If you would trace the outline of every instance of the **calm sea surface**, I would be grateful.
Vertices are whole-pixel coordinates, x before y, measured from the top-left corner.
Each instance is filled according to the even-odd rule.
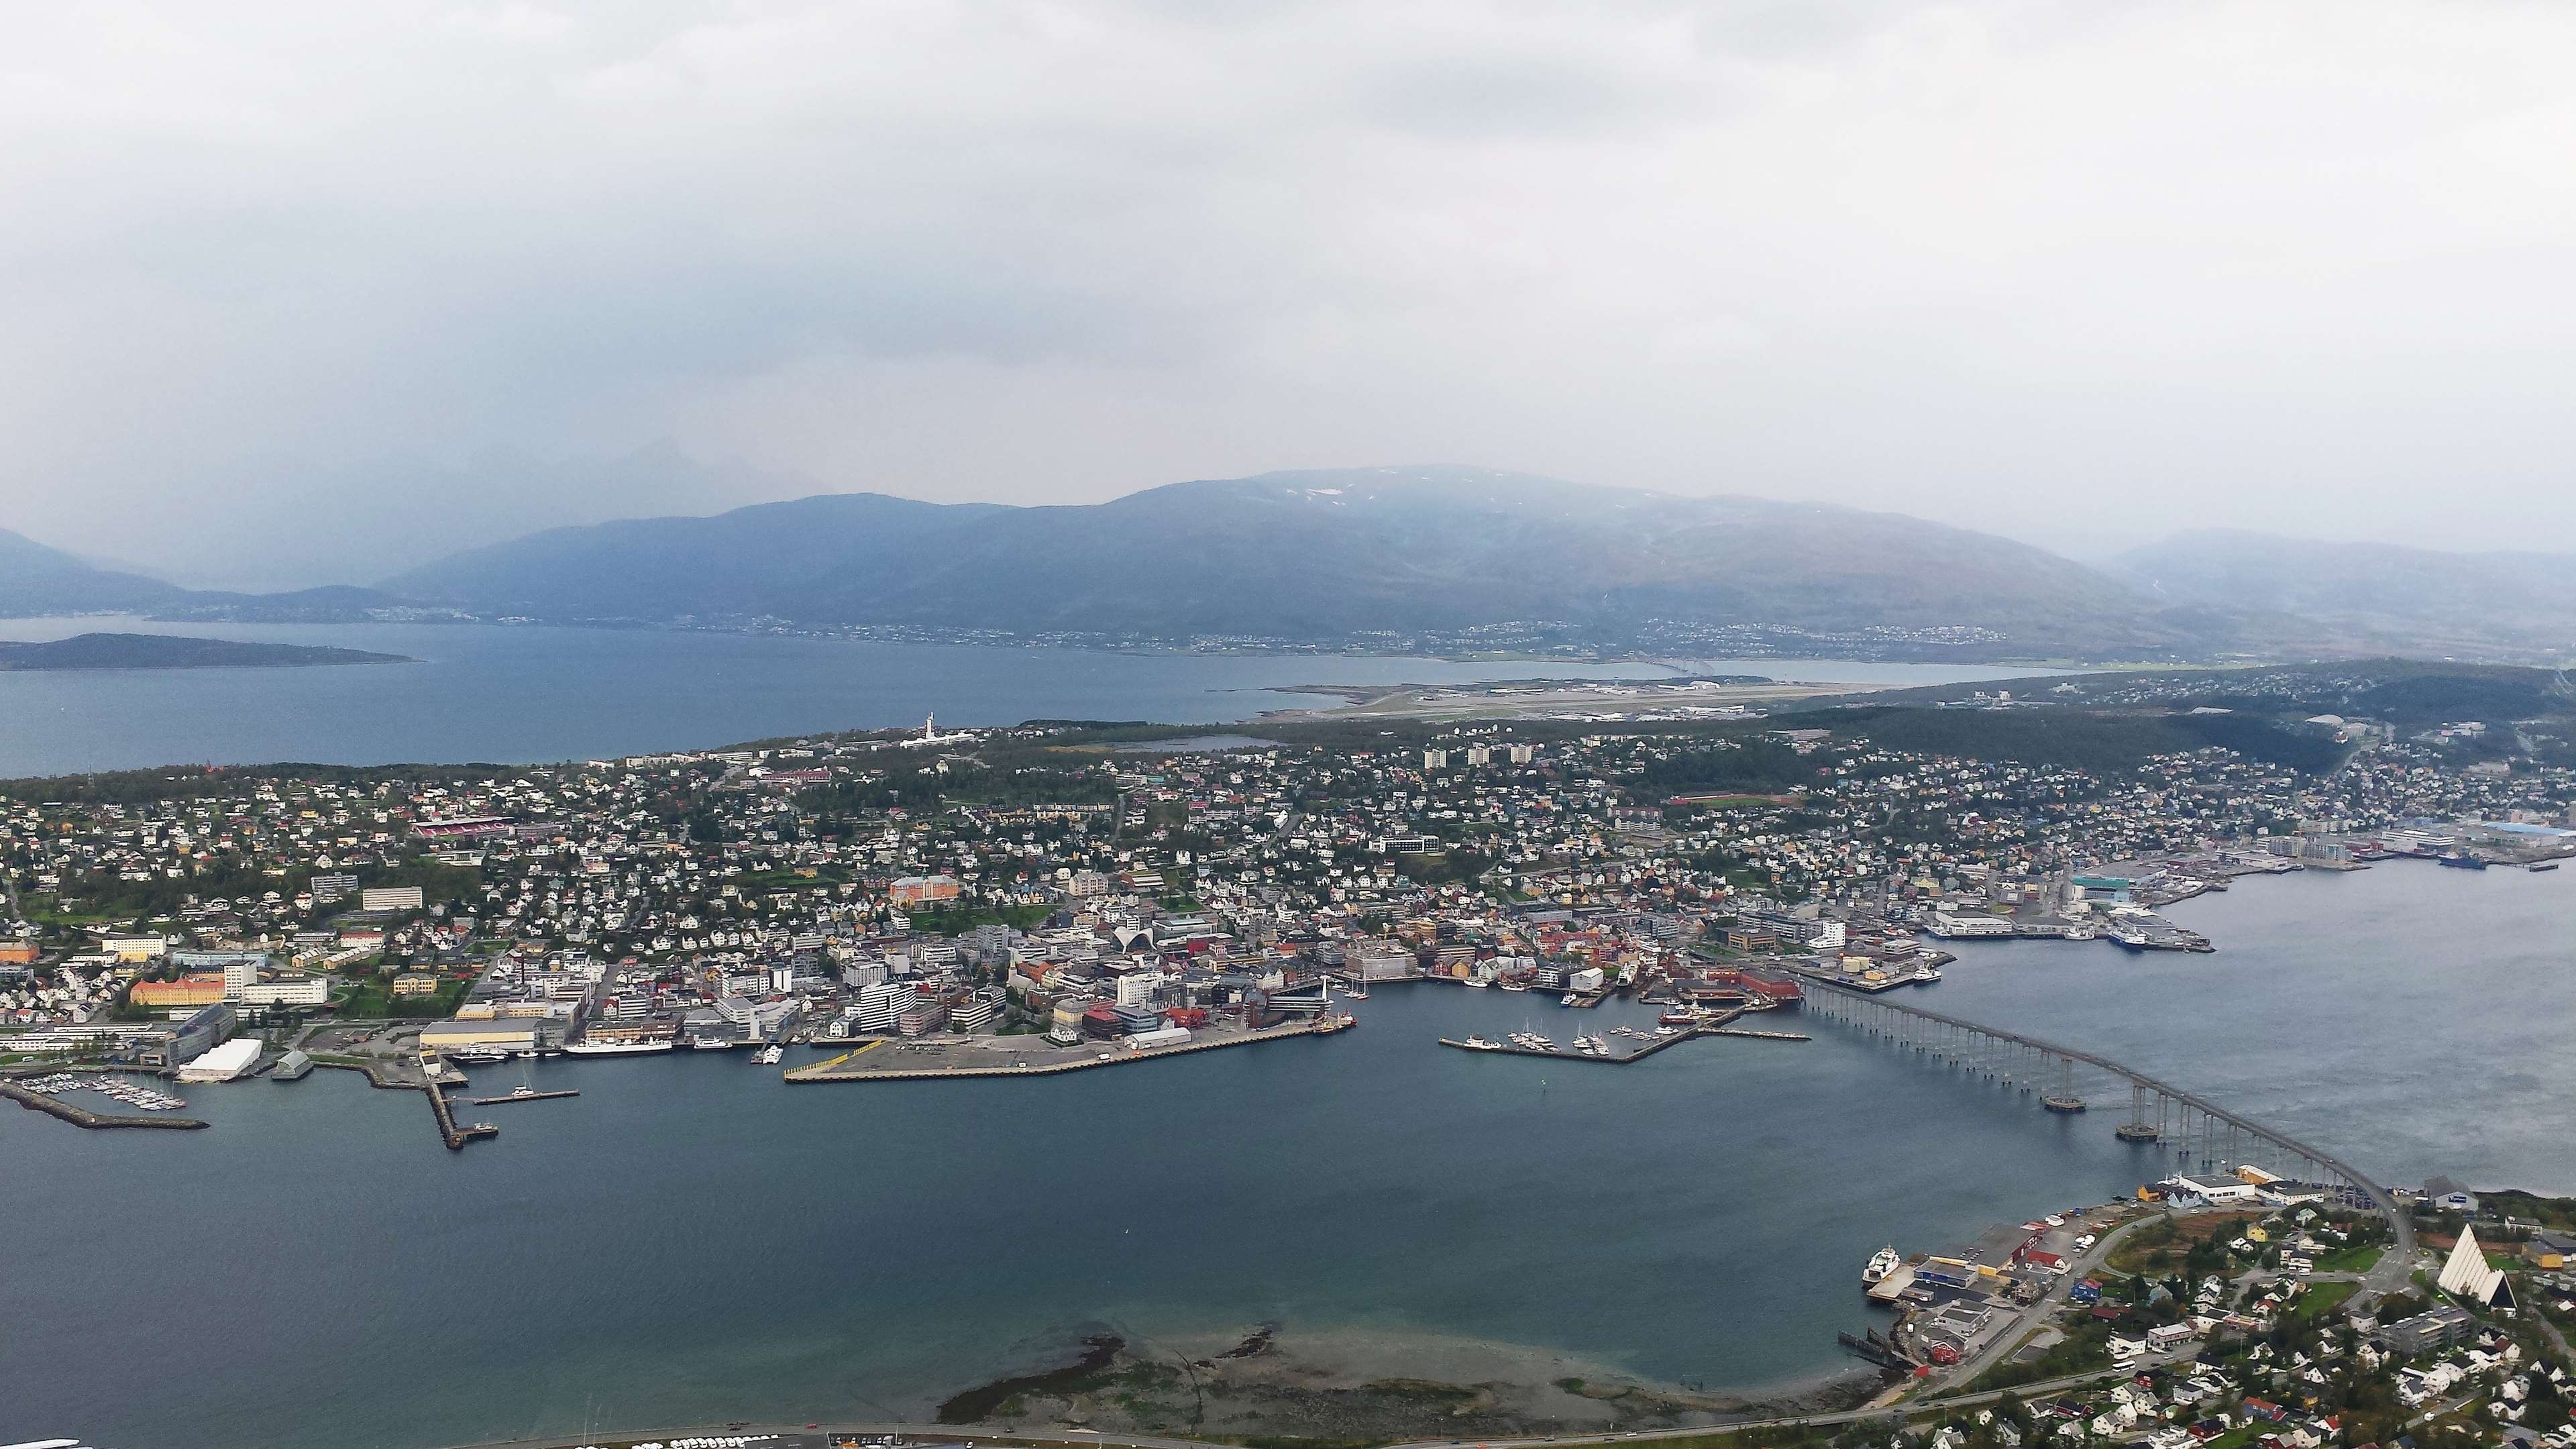
[[[1025,1365],[1101,1322],[1135,1335],[1222,1331],[1276,1318],[1294,1329],[1416,1330],[1556,1349],[1661,1379],[1766,1387],[1839,1368],[1833,1331],[1866,1322],[1855,1279],[1874,1249],[1941,1247],[1995,1222],[2107,1197],[2164,1171],[2153,1151],[2116,1144],[2111,1110],[2062,1119],[1812,1023],[1813,1043],[1700,1040],[1628,1068],[1477,1056],[1435,1047],[1434,1036],[1535,1026],[1558,1037],[1648,1015],[1618,1004],[1577,1018],[1540,997],[1424,985],[1375,992],[1358,1031],[1039,1081],[790,1086],[739,1056],[540,1063],[538,1086],[578,1086],[579,1099],[492,1110],[502,1137],[450,1155],[417,1095],[374,1092],[349,1074],[187,1089],[202,1134],[83,1133],[27,1112],[0,1113],[0,1440],[73,1432],[111,1446],[429,1446],[581,1425],[923,1414],[943,1395]],[[2442,1170],[2478,1183],[2576,1189],[2576,1087],[2567,1056],[2576,877],[2389,866],[2358,876],[2254,881],[2178,912],[2222,945],[2215,957],[2130,957],[2106,945],[1980,948],[1915,1000],[2127,1056],[2401,1181]]]
[[[1964,959],[1928,992],[1945,1012],[2094,1050],[2213,1098],[2399,1185],[2441,1174],[2480,1185],[2576,1194],[2576,866],[2538,875],[2510,868],[2472,872],[2401,860],[2349,875],[2318,871],[2245,881],[2167,912],[2219,945],[2215,955],[2132,954],[2107,943],[1950,943]]]
[[[995,725],[1043,717],[1203,724],[1244,720],[1268,710],[1338,705],[1333,697],[1275,692],[1297,684],[1446,683],[1532,677],[1668,678],[1671,671],[1645,664],[1462,663],[1381,656],[1138,654],[1083,650],[889,644],[784,636],[536,627],[397,625],[177,625],[123,618],[0,620],[0,638],[35,640],[110,629],[355,648],[414,657],[422,664],[250,669],[0,673],[0,778],[186,763],[548,761],[694,748],[807,732],[915,725],[934,710],[944,724]],[[1926,685],[2028,675],[2034,670],[1779,659],[1692,662],[1696,670],[1815,682]]]

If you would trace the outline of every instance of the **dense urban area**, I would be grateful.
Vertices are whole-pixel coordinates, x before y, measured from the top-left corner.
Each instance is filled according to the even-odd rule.
[[[169,1086],[345,1069],[427,1094],[450,1149],[497,1132],[448,1105],[462,1067],[526,1056],[823,1048],[782,1075],[801,1083],[1082,1070],[1343,1029],[1372,989],[1526,990],[1573,1009],[1617,995],[1662,1005],[1659,1030],[1447,1045],[1633,1060],[1670,1038],[1797,1006],[1815,986],[1866,999],[1939,977],[1946,939],[2044,935],[2130,951],[2213,949],[2158,908],[2251,874],[2364,868],[2550,871],[2576,851],[2576,778],[2563,695],[2549,682],[2344,670],[2086,679],[1673,719],[1640,690],[1581,715],[1489,722],[1306,719],[1238,737],[1087,723],[850,733],[565,765],[161,770],[0,785],[8,919],[0,936],[0,1090],[81,1126],[190,1125]],[[1738,1433],[1745,1445],[1928,1443],[1935,1449],[2015,1449],[2028,1440],[2145,1442],[2155,1449],[2536,1443],[2567,1449],[2570,1205],[2435,1182],[2394,1194],[2223,1163],[2111,1204],[2046,1216],[1969,1246],[1880,1255],[1866,1285],[1897,1321],[1851,1346],[1889,1374],[1871,1408]],[[1015,1406],[1082,1423],[1109,1376],[1135,1432],[1195,1425],[1154,1406],[1154,1370],[1110,1355]],[[1640,1425],[1710,1423],[1711,1404],[1639,1398],[1612,1412]],[[1420,1419],[1420,1404],[1376,1408],[1405,1432],[1503,1432],[1500,1421]]]

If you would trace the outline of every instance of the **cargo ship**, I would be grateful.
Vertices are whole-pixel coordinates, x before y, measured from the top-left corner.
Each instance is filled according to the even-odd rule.
[[[2442,855],[2437,859],[2442,866],[2461,869],[2482,870],[2486,869],[2488,863],[2482,858],[2462,852],[2456,851]]]

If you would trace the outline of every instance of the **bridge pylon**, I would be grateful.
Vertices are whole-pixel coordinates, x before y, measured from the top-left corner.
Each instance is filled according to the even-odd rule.
[[[2137,1143],[2153,1143],[2160,1140],[2162,1133],[2158,1124],[2148,1121],[2145,1116],[2146,1089],[2142,1083],[2132,1083],[2132,1109],[2129,1120],[2115,1128],[2115,1136],[2122,1141]]]
[[[2041,1099],[2042,1107],[2051,1112],[2065,1114],[2081,1113],[2086,1110],[2086,1102],[2075,1093],[2073,1075],[2074,1059],[2068,1056],[2055,1056],[2049,1063],[2052,1083]]]

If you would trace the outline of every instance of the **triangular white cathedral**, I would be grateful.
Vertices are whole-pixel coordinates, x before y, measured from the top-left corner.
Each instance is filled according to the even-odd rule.
[[[2513,1300],[2503,1272],[2489,1266],[2472,1228],[2464,1225],[2458,1241],[2439,1278],[2438,1285],[2442,1291],[2464,1297],[2488,1306],[2512,1307]]]

